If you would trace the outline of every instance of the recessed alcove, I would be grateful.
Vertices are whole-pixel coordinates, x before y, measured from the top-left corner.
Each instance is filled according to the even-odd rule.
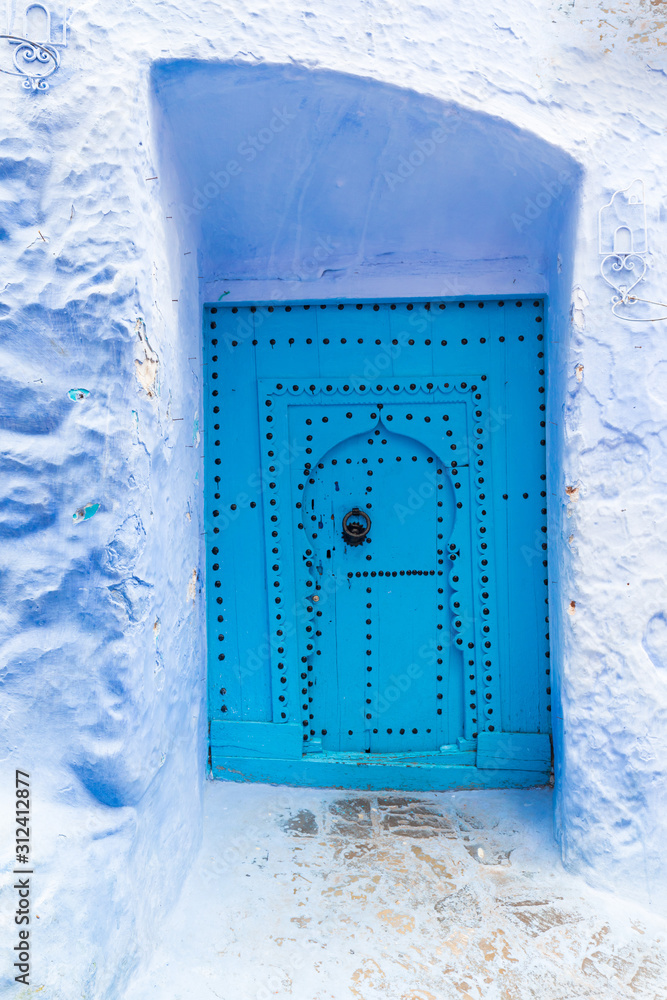
[[[269,281],[310,287],[324,283],[339,295],[357,294],[362,282],[377,295],[381,286],[429,290],[429,294],[499,294],[548,291],[549,279],[576,194],[580,171],[571,157],[531,133],[477,111],[367,79],[288,66],[244,66],[170,62],[156,65],[154,79],[164,152],[161,170],[173,223],[196,246],[202,286],[212,296],[218,282]]]
[[[546,300],[548,408],[558,406],[562,392],[561,361],[568,337],[565,325],[580,170],[574,159],[534,134],[483,112],[372,80],[294,66],[209,65],[184,61],[159,63],[154,67],[155,121],[161,143],[160,184],[165,213],[173,232],[170,260],[181,325],[192,330],[193,355],[198,351],[204,304],[299,303],[416,297],[438,299],[528,295]],[[555,481],[559,470],[560,439],[546,430],[548,479]],[[553,700],[558,696],[558,620],[551,619],[550,632]],[[557,566],[561,558],[558,535],[552,532],[550,558]],[[556,769],[561,738],[556,735]],[[549,429],[548,414],[542,413],[543,425]]]

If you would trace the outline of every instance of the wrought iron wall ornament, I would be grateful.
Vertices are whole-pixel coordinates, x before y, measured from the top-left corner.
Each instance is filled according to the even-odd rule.
[[[642,298],[633,291],[645,277],[648,267],[647,257],[649,252],[644,185],[643,180],[635,179],[627,188],[616,190],[608,203],[600,208],[598,215],[598,247],[601,258],[600,271],[603,278],[615,292],[611,299],[612,313],[620,319],[630,322],[653,322],[667,320],[667,314],[660,316],[644,316],[630,315],[637,303],[643,303],[667,309],[667,303]]]
[[[0,64],[0,72],[22,78],[23,88],[32,91],[46,91],[49,87],[48,79],[60,66],[60,49],[67,46],[67,8],[55,1],[49,4],[17,0],[7,0],[6,33],[0,34],[0,39],[8,44],[9,50],[6,54],[6,67]]]
[[[49,87],[47,80],[58,68],[60,64],[59,52],[50,46],[12,35],[0,35],[1,39],[13,46],[12,61],[13,68],[9,69],[0,66],[0,72],[9,75],[21,77],[23,81],[23,88],[34,91],[46,91]]]

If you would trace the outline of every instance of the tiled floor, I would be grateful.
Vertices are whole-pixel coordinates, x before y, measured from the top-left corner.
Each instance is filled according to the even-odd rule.
[[[206,841],[186,884],[180,904],[163,929],[163,942],[150,968],[135,980],[125,1000],[262,1000],[285,996],[301,1000],[542,1000],[667,998],[667,924],[639,907],[588,888],[581,879],[563,872],[551,833],[551,795],[548,790],[444,793],[400,796],[213,783],[206,787]]]

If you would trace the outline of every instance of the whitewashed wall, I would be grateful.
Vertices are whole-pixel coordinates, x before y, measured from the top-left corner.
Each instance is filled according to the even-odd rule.
[[[11,77],[0,77],[0,442],[0,556],[3,797],[15,765],[33,774],[37,954],[33,980],[54,999],[118,997],[135,964],[149,952],[160,916],[172,904],[199,840],[205,757],[205,721],[200,544],[199,303],[222,293],[302,295],[305,281],[315,295],[550,293],[549,409],[551,626],[557,761],[556,826],[565,862],[594,881],[664,908],[667,830],[667,505],[667,362],[662,358],[666,324],[628,324],[611,317],[610,291],[598,274],[596,213],[613,191],[640,176],[645,181],[652,252],[644,296],[667,299],[667,218],[664,207],[667,107],[666,13],[650,0],[615,4],[436,0],[432,5],[348,0],[336,3],[134,2],[86,0],[71,11],[69,41],[48,93],[28,93]],[[452,167],[431,157],[391,191],[392,160],[377,161],[376,138],[360,128],[357,161],[381,204],[365,231],[342,230],[324,206],[302,221],[297,197],[269,214],[252,203],[288,157],[325,156],[336,122],[354,112],[362,124],[393,100],[423,116],[466,122],[444,146],[487,126],[499,159],[510,146],[530,182],[490,205],[465,189],[463,222],[480,234],[480,253],[431,226],[430,206],[439,206],[444,224]],[[310,74],[338,103],[335,115],[305,111],[291,141],[277,141],[198,204],[194,159],[179,145],[178,100],[199,108],[191,131],[225,171],[247,118],[264,129],[261,100],[247,97],[257,80],[292,82],[307,96]],[[423,135],[405,114],[391,146],[397,168]],[[561,169],[569,175],[538,216],[529,205]],[[75,523],[73,513],[90,502],[101,504],[94,517]],[[13,890],[6,889],[0,911],[7,922]],[[388,224],[401,205],[400,241]],[[70,401],[73,387],[91,395]]]

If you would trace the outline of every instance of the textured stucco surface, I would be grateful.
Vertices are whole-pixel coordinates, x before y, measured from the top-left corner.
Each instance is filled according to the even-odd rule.
[[[667,461],[664,324],[626,324],[610,316],[609,290],[598,274],[596,216],[613,191],[639,176],[645,181],[652,252],[645,297],[667,298],[666,222],[664,198],[667,67],[664,5],[644,0],[616,4],[511,2],[417,5],[371,2],[252,4],[207,2],[98,4],[85,0],[70,13],[70,41],[48,94],[29,94],[9,77],[0,77],[0,310],[1,548],[3,773],[18,765],[34,774],[34,835],[39,949],[33,978],[52,998],[115,998],[140,957],[152,949],[155,922],[174,900],[200,839],[205,723],[200,571],[199,304],[239,278],[265,291],[286,277],[285,298],[305,279],[295,262],[302,250],[285,239],[277,258],[235,271],[231,254],[218,274],[215,257],[196,258],[202,219],[175,215],[167,206],[195,197],[167,152],[173,141],[152,97],[154,63],[185,60],[339,71],[496,117],[559,148],[583,168],[579,217],[553,233],[559,252],[539,264],[552,299],[549,407],[551,639],[560,706],[554,709],[557,757],[557,826],[565,862],[602,886],[633,894],[655,908],[665,905],[667,824],[667,596],[665,589]],[[416,245],[409,267],[430,290],[482,293],[492,287],[420,259]],[[314,294],[359,294],[365,254],[363,239],[337,266],[336,285],[315,274]],[[94,517],[74,523],[73,514],[91,501],[101,505]],[[368,290],[381,295],[383,275],[375,259]],[[3,931],[9,928],[11,889],[7,889],[0,908]],[[235,205],[232,186],[217,203],[222,216]],[[252,202],[230,227],[248,228]],[[226,120],[211,116],[211,134],[224,134]],[[90,390],[82,401],[67,397],[73,387]]]

